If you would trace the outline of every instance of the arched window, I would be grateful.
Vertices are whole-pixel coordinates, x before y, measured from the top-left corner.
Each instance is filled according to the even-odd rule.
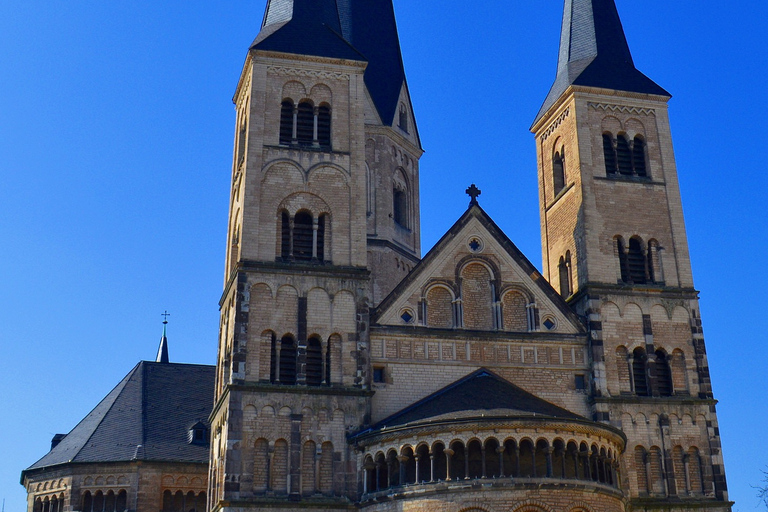
[[[327,214],[323,214],[319,216],[317,234],[317,259],[321,262],[325,261],[325,242]]]
[[[312,145],[314,141],[315,121],[314,108],[312,104],[308,102],[301,102],[298,107],[297,118],[297,123],[296,130],[298,143],[301,145]]]
[[[640,348],[634,349],[633,356],[632,365],[634,386],[635,394],[639,396],[649,396],[649,390],[646,367],[647,357],[644,349]]]
[[[281,214],[281,258],[284,260],[289,260],[291,255],[291,248],[290,219],[289,214],[284,210]]]
[[[554,194],[557,195],[565,188],[566,181],[565,176],[565,150],[564,148],[559,152],[555,152],[553,159],[553,180]]]
[[[635,449],[634,463],[635,467],[638,490],[640,494],[647,494],[649,490],[646,465],[648,461],[648,455],[645,449],[641,446],[637,446]]]
[[[656,370],[657,388],[660,396],[672,396],[673,392],[673,387],[671,371],[668,356],[663,350],[656,350],[655,354],[656,358],[655,364]]]
[[[331,377],[332,349],[336,349],[333,335],[328,340],[326,348],[325,360],[325,364],[324,371],[325,369],[324,380],[325,384],[330,386],[332,381]]]
[[[619,135],[616,140],[616,155],[619,174],[625,176],[630,176],[633,174],[632,167],[632,156],[629,143],[623,135]]]
[[[322,346],[320,339],[316,337],[312,337],[307,341],[306,356],[306,383],[310,386],[321,386],[323,379],[323,369]]]
[[[331,111],[329,106],[325,105],[321,105],[318,110],[317,119],[317,136],[318,142],[321,148],[328,149],[331,147]]]
[[[395,223],[396,223],[402,227],[407,227],[407,196],[405,191],[396,187],[393,190],[393,215]]]
[[[292,143],[294,136],[294,103],[290,100],[286,100],[281,103],[280,129],[279,136],[279,143],[282,145],[289,145]]]
[[[603,145],[604,155],[606,170],[606,174],[610,176],[617,174],[617,169],[616,154],[615,152],[612,138],[610,134],[603,134]]]
[[[238,151],[237,155],[236,164],[239,165],[241,164],[245,156],[247,127],[247,123],[244,119],[239,131],[238,138],[237,151]]]
[[[615,240],[616,246],[616,250],[618,255],[620,270],[620,276],[622,282],[629,283],[630,279],[629,274],[626,247],[624,241],[621,237],[616,237]]]
[[[633,168],[634,174],[640,177],[646,177],[647,175],[645,155],[645,141],[639,136],[635,136],[633,143]]]
[[[634,237],[629,240],[629,249],[627,255],[627,264],[629,276],[629,282],[633,284],[645,284],[647,280],[646,277],[646,259],[643,250],[642,244],[640,238]]]
[[[276,336],[273,332],[269,334],[270,338],[270,382],[274,384],[277,380],[278,373],[277,349],[277,345]]]
[[[284,336],[281,340],[279,359],[279,375],[281,384],[293,385],[296,384],[296,363],[297,349],[295,341],[291,336]]]
[[[565,257],[561,257],[558,267],[560,286],[560,292],[562,297],[565,298],[569,297],[573,292],[571,276],[571,262],[570,251],[568,251]]]
[[[398,125],[400,129],[406,133],[408,133],[408,121],[407,110],[405,105],[401,104],[399,111],[399,121]]]
[[[311,261],[313,253],[313,221],[312,216],[309,212],[301,211],[294,216],[293,231],[293,256],[296,261]]]
[[[120,490],[117,496],[116,506],[117,512],[123,512],[127,510],[127,494],[125,490]],[[202,508],[197,510],[203,510]],[[204,505],[204,500],[203,503]]]

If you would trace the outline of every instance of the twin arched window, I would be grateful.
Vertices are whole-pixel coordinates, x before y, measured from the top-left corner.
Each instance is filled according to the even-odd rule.
[[[270,382],[288,385],[296,385],[300,379],[299,371],[300,365],[300,353],[304,352],[304,363],[303,381],[309,386],[331,385],[331,339],[329,339],[325,351],[325,358],[323,354],[322,340],[316,336],[309,337],[304,351],[300,351],[294,336],[286,335],[278,342],[273,333],[271,341],[270,374]]]
[[[645,148],[645,142],[641,136],[636,136],[632,139],[628,139],[626,135],[620,134],[614,139],[610,133],[606,133],[602,135],[605,165],[607,177],[622,176],[647,177],[647,172]]]
[[[280,257],[285,261],[325,262],[325,246],[327,214],[322,214],[315,218],[309,211],[303,210],[292,217],[285,211],[281,212],[281,220]]]
[[[296,105],[291,99],[286,99],[281,104],[279,139],[280,145],[289,145],[320,148],[330,150],[331,146],[331,113],[330,106],[322,104],[316,108],[310,101],[303,101]]]
[[[616,249],[618,254],[620,269],[621,281],[628,284],[646,284],[659,282],[663,280],[658,278],[656,274],[660,272],[660,248],[655,240],[651,240],[646,246],[640,238],[635,236],[630,239],[627,245],[622,237],[616,237]]]
[[[655,370],[655,374],[653,377],[653,389],[651,383],[651,376],[649,370],[649,359],[644,348],[638,347],[633,352],[630,358],[630,363],[632,371],[632,378],[634,393],[638,396],[649,396],[656,395],[664,397],[673,395],[673,386],[671,368],[669,362],[669,358],[663,350],[657,349],[653,355]]]

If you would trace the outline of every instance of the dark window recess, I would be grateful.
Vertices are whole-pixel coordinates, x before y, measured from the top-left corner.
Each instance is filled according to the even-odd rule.
[[[320,386],[322,383],[323,364],[322,357],[322,348],[321,341],[315,337],[308,339],[306,355],[306,383],[310,386]]]
[[[553,183],[555,195],[558,195],[565,187],[565,172],[564,159],[565,153],[563,149],[562,153],[555,153],[553,160]]]
[[[407,227],[407,197],[405,191],[395,188],[393,191],[393,216],[396,223],[402,227]]]
[[[325,261],[325,251],[324,247],[325,237],[325,229],[326,225],[327,215],[324,214],[319,217],[317,237],[317,257],[320,262]]]
[[[575,389],[578,390],[586,390],[587,386],[586,383],[586,379],[585,375],[575,375]]]
[[[560,293],[563,298],[568,298],[571,294],[569,278],[569,271],[567,263],[565,258],[561,257],[559,262],[558,269],[560,285]]]
[[[276,336],[273,332],[271,335],[270,358],[270,382],[275,383],[277,379],[277,349]]]
[[[288,145],[292,143],[293,129],[293,115],[294,105],[292,101],[283,101],[281,105],[280,130],[280,145]]]
[[[472,251],[476,251],[480,249],[481,248],[481,244],[479,240],[474,238],[470,241],[469,246]]]
[[[412,314],[410,312],[406,311],[402,313],[401,318],[405,323],[410,323],[413,319],[414,318]]]
[[[376,383],[384,383],[385,381],[385,369],[382,367],[374,367],[373,370],[373,382]]]
[[[551,319],[547,318],[543,323],[543,324],[547,330],[551,330],[556,326],[555,322]]]
[[[292,385],[296,384],[296,362],[297,350],[295,342],[293,338],[289,336],[282,337],[279,358],[279,370],[280,382],[281,384]]]
[[[633,144],[633,165],[635,174],[640,177],[646,177],[647,175],[645,156],[645,142],[640,138],[635,136]]]
[[[406,133],[408,133],[408,120],[407,111],[404,105],[401,105],[399,112],[399,128]]]
[[[615,153],[613,147],[613,143],[610,135],[604,133],[603,138],[603,146],[606,169],[606,175],[615,175],[617,171],[617,167]]]
[[[656,366],[657,386],[658,392],[660,396],[672,396],[673,392],[672,376],[668,358],[666,354],[660,350],[655,351],[656,359]]]
[[[244,123],[240,130],[238,138],[238,149],[237,164],[239,165],[243,160],[245,156],[246,133],[247,133],[246,125]]]
[[[312,259],[313,237],[313,227],[312,216],[307,212],[298,212],[294,218],[293,237],[293,256],[296,261],[309,261]]]
[[[645,259],[642,249],[641,242],[636,238],[631,238],[629,244],[629,250],[627,256],[627,262],[629,277],[629,281],[635,284],[646,284]]]
[[[329,339],[327,344],[325,358],[325,380],[327,385],[331,386],[331,364],[332,360],[331,357],[332,347],[332,343],[330,339]]]
[[[290,221],[289,216],[287,212],[282,212],[281,217],[281,257],[285,260],[290,259]]]
[[[616,143],[616,152],[619,174],[626,176],[630,176],[633,174],[632,167],[632,156],[629,144],[625,137],[618,135]]]
[[[616,241],[617,245],[617,250],[618,254],[621,273],[621,278],[622,282],[628,283],[630,280],[628,268],[627,255],[624,243],[622,239],[619,237]]]
[[[309,145],[313,144],[314,132],[314,109],[311,103],[304,102],[299,104],[297,120],[297,137],[299,145]]]
[[[331,114],[329,106],[321,106],[318,110],[318,116],[317,120],[318,124],[318,142],[321,147],[326,148],[331,148]]]
[[[636,348],[633,354],[632,368],[634,381],[635,394],[639,396],[649,396],[649,391],[646,368],[646,361],[647,359],[645,351],[641,348]]]

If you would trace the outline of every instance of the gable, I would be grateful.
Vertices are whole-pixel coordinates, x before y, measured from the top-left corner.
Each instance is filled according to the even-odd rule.
[[[381,325],[403,326],[408,324],[439,329],[462,329],[488,331],[526,332],[540,331],[564,334],[584,333],[584,328],[578,316],[573,313],[561,297],[479,206],[471,206],[467,211],[406,278],[380,305],[375,314],[375,322]]]

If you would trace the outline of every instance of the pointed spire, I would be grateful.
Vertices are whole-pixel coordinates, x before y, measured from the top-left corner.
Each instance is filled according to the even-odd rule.
[[[169,355],[167,335],[166,329],[168,324],[167,317],[171,315],[166,312],[160,316],[164,316],[163,327],[163,331],[157,355],[156,362],[161,363],[169,363]]]
[[[538,121],[571,85],[577,85],[664,96],[670,96],[669,93],[639,71],[635,67],[614,0],[565,0],[557,75],[554,83],[535,121]]]
[[[250,48],[261,50],[303,55],[362,61],[366,59],[341,36],[342,30],[336,0],[269,0],[266,9],[261,30]]]

